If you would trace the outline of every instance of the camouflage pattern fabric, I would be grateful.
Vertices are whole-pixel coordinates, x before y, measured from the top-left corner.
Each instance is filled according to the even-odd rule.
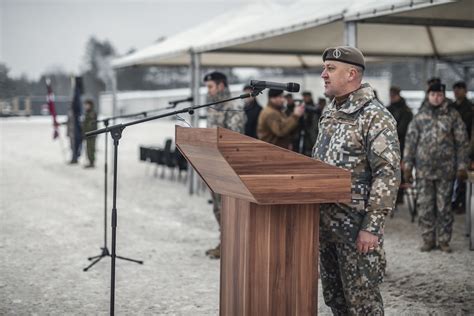
[[[85,112],[85,117],[82,125],[82,129],[83,133],[89,132],[97,129],[97,115],[94,110],[90,110]],[[91,165],[93,165],[95,161],[95,150],[96,136],[92,136],[94,137],[83,138],[86,140],[86,144],[87,156],[89,161]]]
[[[213,212],[217,221],[219,225],[219,228],[221,225],[221,214],[222,202],[222,198],[221,194],[211,192],[211,194],[213,202]]]
[[[381,245],[369,254],[358,253],[355,244],[347,243],[343,243],[321,242],[320,246],[321,266],[320,272],[325,303],[330,307],[334,315],[384,315],[383,302],[378,286],[383,280],[386,263],[385,253]]]
[[[207,127],[211,128],[216,127],[222,127],[238,132],[243,133],[244,129],[245,121],[243,106],[233,101],[222,103],[213,106],[207,109]],[[216,102],[222,100],[227,99],[231,97],[230,91],[226,88],[225,90],[219,93],[215,96],[207,96],[207,103]]]
[[[385,257],[382,245],[385,217],[393,210],[400,181],[400,152],[395,120],[385,107],[376,99],[373,90],[368,84],[364,84],[357,90],[350,94],[345,102],[337,107],[335,99],[323,111],[319,124],[319,134],[313,150],[313,157],[329,164],[350,170],[352,175],[351,198],[350,204],[321,204],[320,239],[321,280],[326,304],[331,307],[335,315],[383,315],[383,303],[378,284],[382,282],[385,265]],[[368,254],[357,253],[356,240],[360,229],[379,236],[380,246]]]
[[[452,213],[451,202],[451,198],[453,190],[453,181],[445,179],[431,180],[421,178],[423,179],[417,179],[416,185],[417,193],[417,208],[419,215],[419,223],[422,233],[422,237],[425,243],[431,243],[435,244],[437,239],[439,243],[449,243],[451,237],[454,218]]]
[[[435,242],[437,230],[439,243],[448,243],[451,237],[453,220],[451,202],[452,192],[456,171],[467,169],[468,155],[468,138],[461,115],[445,101],[442,105],[435,107],[426,102],[423,107],[410,124],[406,138],[405,157],[405,168],[416,168],[417,208],[419,215],[419,223],[422,233],[422,237],[425,242]]]
[[[245,123],[243,106],[232,101],[215,105],[207,109],[207,127],[211,128],[216,127],[223,127],[238,132],[243,133]],[[222,199],[220,194],[211,192],[213,203],[213,211],[220,228],[221,201]],[[231,96],[230,92],[227,87],[226,89],[215,96],[207,96],[207,103],[216,102],[221,100],[230,98]]]
[[[409,126],[405,142],[404,163],[406,168],[416,168],[416,178],[431,179],[454,179],[457,170],[467,170],[468,155],[469,145],[465,127],[461,117],[456,110],[449,106],[446,100],[443,104],[437,107],[432,106],[427,103],[415,116]]]
[[[364,230],[379,236],[383,234],[384,223],[386,215],[394,208],[398,187],[400,183],[400,152],[395,120],[385,107],[376,100],[372,89],[367,83],[350,95],[344,104],[337,108],[334,100],[325,108],[320,121],[318,138],[313,149],[313,157],[329,164],[350,170],[352,177],[352,185],[351,189],[352,199],[350,204],[321,204],[321,240],[355,243],[359,230]]]

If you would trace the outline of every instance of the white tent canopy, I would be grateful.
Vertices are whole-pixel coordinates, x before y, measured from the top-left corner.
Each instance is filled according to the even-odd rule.
[[[200,25],[166,39],[152,46],[115,60],[112,65],[116,68],[139,65],[191,65],[192,97],[199,101],[199,91],[201,79],[200,66],[313,67],[321,63],[320,55],[326,47],[348,44],[359,47],[368,58],[380,56],[390,56],[443,57],[455,55],[474,54],[474,44],[472,30],[474,22],[473,0],[368,0],[306,0],[287,5],[280,5],[265,1],[223,14]],[[189,193],[192,195],[196,186],[194,174],[192,171],[188,177],[189,185]],[[113,109],[116,113],[116,100],[114,91]],[[193,126],[197,126],[197,116],[193,116]]]
[[[112,63],[115,68],[137,65],[190,65],[190,54],[199,52],[201,66],[285,66],[289,67],[314,66],[320,64],[320,55],[326,47],[340,45],[353,42],[368,56],[387,56],[442,57],[474,54],[473,28],[474,24],[474,1],[468,0],[362,0],[354,3],[344,0],[323,0],[319,1],[302,1],[289,5],[281,5],[269,2],[261,2],[231,11],[149,47],[118,59]]]

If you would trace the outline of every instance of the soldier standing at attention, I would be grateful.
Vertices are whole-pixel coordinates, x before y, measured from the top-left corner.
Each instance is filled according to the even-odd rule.
[[[453,107],[449,106],[445,96],[445,86],[440,83],[434,83],[429,87],[427,101],[411,122],[408,131],[405,142],[404,161],[404,176],[409,182],[412,178],[412,168],[416,169],[417,208],[419,213],[419,222],[422,232],[423,244],[420,251],[429,251],[436,247],[437,240],[441,250],[445,252],[452,252],[449,243],[451,238],[453,219],[451,200],[454,181],[456,177],[461,180],[465,179],[467,175],[468,143],[466,129],[461,117]]]
[[[384,315],[384,310],[379,285],[383,280],[386,263],[383,242],[385,218],[394,208],[400,180],[400,153],[395,120],[385,107],[376,99],[372,87],[362,81],[365,65],[364,56],[357,48],[342,46],[326,49],[323,54],[324,68],[321,76],[324,80],[325,94],[335,96],[323,113],[319,125],[319,134],[313,150],[313,157],[329,164],[350,170],[352,175],[351,200],[350,204],[322,204],[320,208],[320,273],[325,303],[331,308],[334,315]]]
[[[240,133],[244,132],[244,110],[237,103],[232,101],[218,104],[208,108],[207,113],[207,128],[223,127]],[[227,78],[223,73],[217,72],[212,72],[204,76],[204,81],[208,90],[207,97],[207,103],[216,102],[230,98],[231,94],[228,87]],[[221,208],[221,195],[212,192],[213,207],[213,211],[220,228],[221,224],[220,220]],[[220,259],[220,242],[217,246],[206,251],[206,255],[213,259]]]
[[[83,133],[89,132],[97,129],[97,115],[94,109],[94,103],[91,99],[84,101],[85,115],[84,120],[82,125],[82,129]],[[85,138],[86,142],[87,156],[90,163],[84,167],[87,168],[94,168],[95,162],[95,152],[96,136]]]

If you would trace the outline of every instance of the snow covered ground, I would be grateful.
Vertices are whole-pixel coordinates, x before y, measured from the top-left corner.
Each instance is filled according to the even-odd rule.
[[[81,270],[88,264],[87,257],[98,255],[103,244],[103,135],[98,138],[98,167],[94,169],[83,169],[82,164],[71,166],[66,164],[67,140],[62,129],[62,141],[51,141],[52,132],[49,118],[14,118],[0,121],[0,315],[106,315],[109,307],[110,258],[104,259],[86,273]],[[118,315],[218,315],[219,262],[205,257],[204,251],[218,243],[218,229],[209,204],[207,192],[189,197],[185,183],[154,177],[154,167],[138,161],[138,148],[140,144],[161,145],[165,138],[174,135],[173,121],[163,121],[128,127],[121,142],[119,165],[117,255],[145,260],[144,266],[117,259],[116,279],[116,311]],[[464,235],[464,216],[456,216],[452,245],[454,252],[448,255],[436,250],[430,253],[419,253],[420,238],[416,224],[410,223],[406,209],[402,208],[393,219],[388,220],[385,244],[388,258],[387,275],[382,289],[387,315],[463,315],[474,314],[474,252],[468,251],[468,240]],[[320,293],[319,310],[321,315],[330,314]]]

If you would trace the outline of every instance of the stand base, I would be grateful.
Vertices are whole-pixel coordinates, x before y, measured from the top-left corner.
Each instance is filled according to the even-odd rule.
[[[90,265],[83,269],[84,272],[86,272],[103,258],[106,257],[111,257],[111,255],[107,247],[103,247],[105,248],[101,248],[102,252],[100,255],[88,258],[89,261],[94,260]],[[139,264],[143,264],[143,261],[139,260],[132,259],[124,257],[119,256],[115,256],[116,258],[128,261],[134,262]]]

